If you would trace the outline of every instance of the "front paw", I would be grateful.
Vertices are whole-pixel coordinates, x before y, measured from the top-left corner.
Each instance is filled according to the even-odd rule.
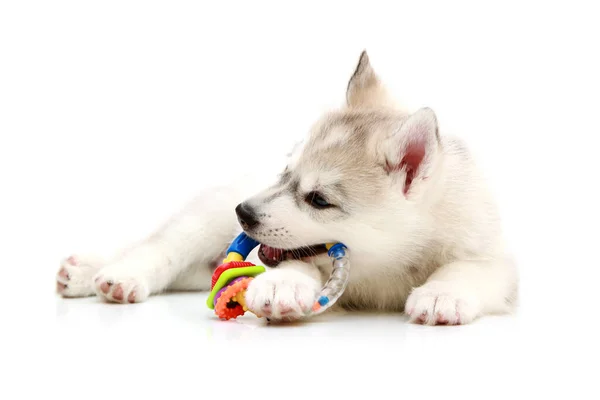
[[[250,284],[246,293],[246,302],[249,309],[257,315],[276,320],[281,320],[290,321],[298,319],[310,311],[320,288],[320,283],[313,278],[301,272],[290,269],[280,269],[266,272],[256,277]]]
[[[62,297],[82,297],[95,295],[92,285],[92,276],[104,266],[105,262],[102,258],[91,255],[72,255],[63,260],[56,276],[56,290]]]
[[[425,284],[413,290],[406,302],[405,310],[411,322],[429,325],[454,325],[467,324],[473,321],[478,315],[480,309],[477,299],[466,290],[458,285],[453,285],[452,282],[432,281]]]

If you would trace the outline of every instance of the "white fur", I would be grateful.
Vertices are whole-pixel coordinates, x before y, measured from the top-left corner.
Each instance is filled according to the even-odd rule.
[[[350,284],[338,304],[350,308],[405,311],[413,322],[429,324],[465,324],[485,314],[509,312],[515,306],[517,294],[517,271],[503,244],[500,223],[493,201],[464,144],[458,139],[439,135],[434,111],[424,109],[412,114],[396,109],[363,53],[348,88],[347,107],[323,117],[291,155],[287,171],[293,174],[294,184],[282,181],[249,197],[258,187],[245,178],[243,183],[206,191],[145,240],[120,252],[110,260],[100,262],[87,256],[74,256],[78,263],[63,262],[57,278],[59,292],[66,297],[86,296],[96,293],[110,301],[127,303],[143,301],[150,295],[169,290],[207,290],[210,284],[211,267],[220,262],[229,243],[240,232],[233,209],[243,200],[260,214],[260,225],[250,233],[268,246],[288,249],[340,240],[349,247],[352,267]],[[251,284],[245,297],[251,310],[274,319],[293,319],[299,317],[310,305],[331,269],[328,258],[323,255],[309,259],[289,261],[257,277]],[[407,193],[403,192],[408,171],[400,162],[413,143],[423,143],[426,154]],[[317,210],[304,202],[305,193],[320,190],[336,208]],[[387,165],[398,165],[393,171],[383,172]],[[260,263],[253,252],[248,261]]]

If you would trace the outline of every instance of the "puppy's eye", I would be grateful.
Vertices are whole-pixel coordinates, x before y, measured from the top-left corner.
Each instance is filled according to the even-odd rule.
[[[316,192],[309,192],[305,198],[306,203],[307,203],[313,207],[319,209],[323,209],[328,208],[334,206],[327,202],[327,201],[320,193]]]

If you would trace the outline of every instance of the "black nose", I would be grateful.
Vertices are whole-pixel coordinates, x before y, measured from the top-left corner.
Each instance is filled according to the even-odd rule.
[[[240,203],[235,210],[238,217],[238,220],[241,225],[243,229],[250,229],[256,226],[259,222],[256,217],[254,210],[249,206],[243,203]]]

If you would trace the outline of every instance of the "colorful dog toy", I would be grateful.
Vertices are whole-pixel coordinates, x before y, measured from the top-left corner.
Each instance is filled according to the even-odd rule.
[[[245,302],[245,292],[253,278],[266,271],[264,267],[255,265],[245,260],[249,253],[260,244],[242,232],[232,243],[227,250],[227,255],[223,262],[213,273],[211,287],[211,292],[207,300],[207,305],[210,309],[214,309],[217,316],[224,320],[234,319],[250,311]],[[350,266],[346,246],[341,243],[326,244],[328,254],[332,261],[332,269],[331,276],[325,284],[307,316],[319,314],[333,305],[343,293],[348,283]]]

